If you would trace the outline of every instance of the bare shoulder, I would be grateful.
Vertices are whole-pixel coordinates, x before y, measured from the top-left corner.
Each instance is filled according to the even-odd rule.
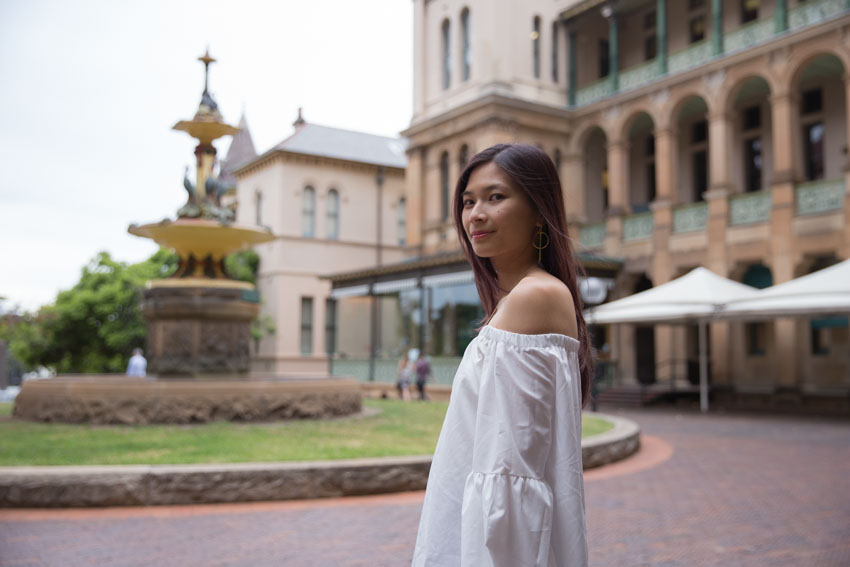
[[[543,273],[524,278],[514,287],[505,299],[501,307],[491,322],[493,326],[507,331],[526,334],[558,333],[577,338],[577,324],[572,294],[565,284],[553,276]]]

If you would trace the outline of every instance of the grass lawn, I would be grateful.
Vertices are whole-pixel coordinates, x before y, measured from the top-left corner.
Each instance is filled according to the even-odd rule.
[[[363,404],[373,415],[324,420],[304,420],[257,424],[222,422],[200,425],[100,426],[34,423],[10,419],[12,403],[0,403],[0,466],[48,465],[155,464],[298,461],[428,454],[433,452],[447,407],[446,403],[434,402],[424,403],[366,399]],[[583,417],[583,436],[589,436],[611,428],[611,424],[598,418]]]

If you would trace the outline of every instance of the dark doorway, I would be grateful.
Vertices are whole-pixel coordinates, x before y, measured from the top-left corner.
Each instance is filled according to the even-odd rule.
[[[635,334],[636,373],[638,382],[642,384],[651,384],[656,382],[655,334],[653,326],[636,326]],[[643,274],[636,284],[634,291],[636,293],[649,289],[653,287],[652,281]]]

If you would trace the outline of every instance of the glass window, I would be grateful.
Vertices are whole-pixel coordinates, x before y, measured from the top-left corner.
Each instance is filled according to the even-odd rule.
[[[760,120],[760,106],[757,105],[745,108],[742,112],[742,129],[746,131],[747,130],[756,129],[760,128],[761,123]]]
[[[540,44],[541,26],[539,17],[535,16],[533,23],[533,30],[531,34],[532,43],[533,65],[533,74],[535,78],[540,78]]]
[[[759,0],[740,0],[741,6],[741,23],[744,24],[758,19],[759,15]]]
[[[328,193],[326,214],[327,234],[327,239],[335,240],[339,238],[339,196],[338,191],[334,189],[330,189]]]
[[[262,194],[259,190],[255,194],[255,205],[256,209],[255,213],[256,219],[256,223],[258,226],[262,226]]]
[[[653,33],[645,37],[644,44],[644,60],[647,61],[651,60],[655,58],[657,54],[657,36]]]
[[[401,247],[406,245],[406,199],[403,197],[399,200],[397,214],[397,235],[398,243]]]
[[[300,336],[300,351],[302,355],[309,355],[313,353],[313,342],[312,338],[313,324],[313,298],[309,297],[301,297],[301,313]]]
[[[811,124],[804,126],[804,155],[806,166],[806,178],[811,181],[824,178],[824,126],[822,122],[816,122]]]
[[[466,167],[466,165],[469,160],[469,146],[465,144],[461,146],[461,147],[458,159],[459,169],[462,170]]]
[[[762,154],[761,141],[760,137],[756,137],[744,141],[745,158],[746,182],[745,191],[750,192],[760,191],[762,187]]]
[[[448,152],[443,152],[440,161],[440,176],[441,204],[441,217],[444,221],[448,219],[450,214],[449,207],[449,159]]]
[[[335,352],[336,344],[336,301],[332,298],[326,298],[325,323],[325,352],[330,356]]]
[[[302,195],[302,236],[310,238],[315,237],[315,190],[310,186],[306,186]]]
[[[450,87],[451,77],[451,63],[450,40],[450,23],[448,19],[443,21],[442,28],[443,76],[443,89],[445,90]]]
[[[822,90],[818,88],[804,91],[802,94],[801,107],[801,114],[809,114],[821,112],[823,108],[822,103]]]
[[[691,19],[689,23],[689,29],[690,43],[695,43],[705,39],[705,16],[701,15]]]
[[[559,79],[559,21],[552,22],[552,51],[551,55],[552,69],[551,68],[553,82],[557,83]]]
[[[767,332],[767,324],[762,322],[745,323],[747,350],[748,355],[753,356],[763,356],[766,354]]]
[[[700,120],[702,121],[695,122],[692,127],[692,143],[699,143],[707,141],[707,135],[708,129],[706,120]]]
[[[462,80],[466,81],[470,78],[471,60],[470,19],[468,7],[464,9],[461,13],[462,41]]]
[[[484,315],[474,283],[468,283],[428,288],[428,322],[427,349],[435,356],[459,357],[477,333],[477,329]]]
[[[609,42],[605,39],[600,39],[598,48],[599,50],[599,78],[603,78],[608,76],[610,71],[609,46]]]
[[[704,200],[703,194],[708,190],[708,162],[706,150],[698,150],[693,153],[693,188],[694,190],[693,201],[696,202]]]

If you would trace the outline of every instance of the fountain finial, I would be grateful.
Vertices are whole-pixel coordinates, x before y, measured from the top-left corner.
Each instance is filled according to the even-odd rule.
[[[209,50],[208,46],[204,55],[198,58],[198,60],[204,63],[205,68],[205,72],[204,93],[208,93],[208,79],[209,65],[217,60],[213,58],[209,55]]]

